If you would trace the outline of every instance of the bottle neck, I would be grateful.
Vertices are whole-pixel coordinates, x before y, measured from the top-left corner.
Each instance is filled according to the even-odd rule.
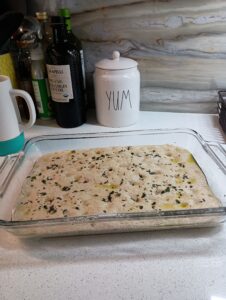
[[[71,22],[71,18],[69,17],[65,17],[65,23],[67,31],[67,32],[71,32],[72,30]]]
[[[53,26],[53,39],[54,43],[58,44],[59,43],[66,43],[68,41],[68,37],[67,32],[65,25],[61,24]]]
[[[48,22],[48,21],[47,17],[46,19],[42,18],[43,19],[38,19],[39,23],[41,24],[45,23],[44,24]]]

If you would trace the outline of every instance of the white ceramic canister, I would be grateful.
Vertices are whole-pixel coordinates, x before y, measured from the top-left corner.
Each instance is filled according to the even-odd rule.
[[[122,127],[131,125],[137,122],[139,117],[140,99],[140,74],[137,68],[137,62],[128,58],[120,57],[120,53],[114,50],[112,59],[104,59],[95,64],[96,67],[94,75],[95,101],[96,107],[97,121],[104,126],[113,127]]]

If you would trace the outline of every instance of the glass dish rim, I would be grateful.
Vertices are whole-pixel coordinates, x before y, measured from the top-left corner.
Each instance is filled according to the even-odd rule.
[[[0,220],[0,228],[8,227],[12,228],[16,227],[17,229],[27,227],[34,227],[40,225],[58,225],[60,224],[71,225],[90,223],[90,222],[95,223],[111,221],[126,221],[130,220],[135,221],[141,220],[152,219],[165,218],[169,219],[172,218],[211,217],[222,216],[226,215],[226,207],[217,207],[219,208],[214,208],[196,209],[167,211],[153,212],[129,213],[119,213],[104,215],[93,215],[73,217],[68,217],[45,219],[34,220],[22,221],[8,221]]]
[[[41,135],[28,139],[25,143],[22,153],[24,154],[31,143],[49,139],[52,140],[64,139],[81,138],[95,138],[107,136],[110,137],[113,135],[115,136],[128,135],[128,134],[132,135],[137,133],[150,134],[182,133],[189,134],[196,138],[203,148],[214,161],[226,176],[226,166],[223,166],[221,161],[211,148],[211,145],[215,145],[226,157],[226,150],[222,147],[220,143],[211,141],[206,141],[196,130],[188,128],[162,128],[160,129],[145,129],[127,130],[105,131],[98,132],[70,133],[59,134]]]
[[[144,220],[148,219],[169,218],[205,217],[218,216],[222,216],[226,215],[226,206],[221,206],[223,207],[198,209],[176,210],[171,210],[155,212],[146,212],[124,213],[117,213],[105,215],[103,214],[72,217],[65,217],[33,220],[21,221],[11,221],[0,220],[0,228],[15,228],[33,227],[41,225],[56,225],[63,224],[67,225],[72,224],[82,224],[91,222],[93,223],[109,221]],[[225,175],[226,171],[218,157],[214,152],[209,145],[214,142],[207,141],[195,130],[187,128],[177,128],[171,129],[168,128],[164,129],[149,129],[123,130],[95,132],[53,134],[39,135],[26,140],[21,156],[19,152],[20,158],[25,156],[30,146],[37,142],[48,140],[78,139],[85,138],[101,138],[105,137],[129,135],[140,134],[159,134],[182,133],[189,134],[196,138],[202,147],[218,166]],[[17,163],[19,163],[18,159]]]

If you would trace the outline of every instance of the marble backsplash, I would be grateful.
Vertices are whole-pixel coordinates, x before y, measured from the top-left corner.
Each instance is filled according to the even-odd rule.
[[[216,112],[217,106],[217,90],[226,88],[226,1],[196,0],[154,0],[150,1],[140,0],[83,0],[49,1],[37,0],[32,2],[32,10],[45,9],[52,15],[61,7],[65,6],[71,9],[72,15],[73,30],[83,43],[87,81],[90,103],[93,104],[93,82],[92,77],[95,63],[102,58],[110,58],[114,50],[120,51],[122,56],[129,57],[138,61],[141,77],[141,110],[147,110],[201,112],[208,113]]]

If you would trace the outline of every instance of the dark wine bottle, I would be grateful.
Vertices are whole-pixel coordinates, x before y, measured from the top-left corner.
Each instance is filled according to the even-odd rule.
[[[59,11],[59,16],[63,17],[64,18],[64,22],[67,30],[68,36],[69,41],[74,44],[75,44],[78,49],[81,50],[82,50],[82,46],[80,40],[76,37],[72,31],[71,18],[71,14],[68,8],[61,8]]]
[[[85,65],[84,62],[84,53],[82,48],[82,44],[80,40],[76,37],[72,31],[71,18],[71,14],[69,9],[67,8],[61,8],[59,11],[59,15],[62,17],[64,17],[64,22],[66,26],[68,37],[69,42],[70,42],[75,45],[75,47],[79,50],[80,54],[80,58],[82,67],[83,81],[84,95],[86,102],[86,106],[87,104],[86,85]]]
[[[59,126],[66,128],[73,128],[81,125],[86,121],[85,110],[85,105],[83,83],[82,68],[80,58],[80,53],[76,46],[69,41],[64,19],[59,16],[53,16],[51,20],[53,32],[53,43],[47,48],[46,57],[46,62],[51,95],[53,101],[56,119]]]

